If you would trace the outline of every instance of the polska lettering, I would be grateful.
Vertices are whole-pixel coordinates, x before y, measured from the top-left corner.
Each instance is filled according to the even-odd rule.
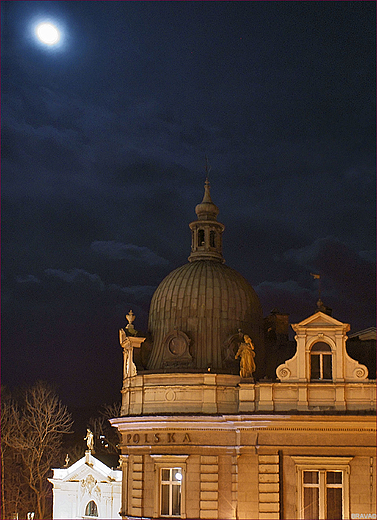
[[[172,432],[162,433],[128,433],[126,436],[126,444],[156,444],[160,443],[164,444],[179,443],[190,443],[191,441],[190,437],[188,433],[182,433]]]

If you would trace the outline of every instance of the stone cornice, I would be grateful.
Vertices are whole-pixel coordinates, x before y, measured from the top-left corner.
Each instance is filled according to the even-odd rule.
[[[132,431],[150,431],[151,429],[163,431],[172,430],[189,430],[206,431],[210,430],[223,431],[249,430],[258,431],[273,431],[290,432],[295,431],[306,432],[376,432],[376,416],[366,416],[354,415],[350,416],[296,415],[259,415],[247,416],[243,415],[235,416],[224,416],[216,417],[202,415],[204,416],[161,416],[127,417],[115,418],[110,421],[113,426],[118,428],[120,432]]]

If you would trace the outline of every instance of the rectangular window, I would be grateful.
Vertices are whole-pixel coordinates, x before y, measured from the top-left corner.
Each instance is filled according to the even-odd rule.
[[[298,480],[298,519],[311,520],[341,520],[349,517],[349,463],[352,457],[309,457],[293,456],[296,465]]]
[[[304,519],[319,519],[319,480],[317,471],[304,471],[303,474],[304,500]]]
[[[181,517],[181,490],[183,474],[182,472],[182,468],[178,467],[172,468],[161,468],[161,516],[168,517]]]
[[[311,354],[310,359],[311,357],[311,380],[318,381],[325,380],[332,380],[332,355],[325,353],[318,353],[316,352]]]
[[[331,380],[332,378],[332,355],[330,354],[323,354],[322,357],[322,365],[323,363],[322,371],[322,375],[323,379],[327,380]]]
[[[179,454],[172,454],[168,455],[162,454],[151,454],[150,456],[154,462],[155,469],[154,506],[154,511],[153,518],[186,518],[185,489],[188,455]]]
[[[341,471],[326,471],[326,504],[327,518],[330,520],[335,520],[339,518],[343,518],[342,514],[343,510],[342,503],[343,505],[343,491],[342,486],[343,476]]]
[[[319,380],[320,378],[320,357],[321,356],[312,354],[311,357],[311,380]]]
[[[342,471],[332,471],[320,470],[318,471],[303,471],[303,480],[304,502],[303,506],[304,514],[303,518],[310,520],[320,519],[337,520],[344,518],[343,513]]]

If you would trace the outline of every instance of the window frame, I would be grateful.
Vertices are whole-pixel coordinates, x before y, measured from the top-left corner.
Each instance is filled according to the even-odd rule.
[[[310,345],[309,354],[309,381],[317,383],[318,382],[334,382],[334,360],[333,351],[330,345],[326,342],[321,340],[321,341],[316,340]],[[324,356],[330,356],[331,378],[324,378]],[[313,378],[312,373],[312,361],[314,356],[317,357],[318,355],[319,363],[319,378]],[[328,350],[313,350],[313,348],[320,343],[322,343],[328,347]]]
[[[354,457],[337,457],[293,456],[292,458],[296,464],[297,484],[296,518],[300,519],[304,518],[303,512],[304,510],[304,487],[317,487],[313,484],[304,486],[304,471],[319,472],[319,480],[318,484],[319,494],[319,520],[324,520],[326,517],[326,505],[327,489],[333,487],[342,488],[342,519],[349,519],[349,488],[350,462]],[[326,472],[342,472],[342,484],[332,484],[328,485],[326,482]]]
[[[180,518],[182,507],[182,489],[183,471],[181,466],[167,467],[163,466],[159,468],[160,476],[159,475],[160,486],[160,499],[159,508],[161,517],[168,518]],[[173,514],[174,502],[174,489],[179,487],[179,514]],[[168,492],[168,514],[163,513],[163,495],[162,491],[167,488]],[[179,471],[181,475],[181,479],[173,480],[173,474],[175,471]],[[164,471],[169,473],[169,478],[164,480],[163,476]]]
[[[90,501],[86,503],[83,518],[88,519],[92,519],[99,518],[99,510],[98,505],[95,500],[91,499]],[[91,504],[92,502],[95,506],[95,508],[97,513],[98,514],[94,515],[87,514],[87,510],[90,503]]]
[[[150,455],[154,461],[155,483],[154,487],[155,491],[154,517],[161,518],[186,518],[186,484],[187,460],[190,455],[154,455]],[[180,515],[162,515],[162,469],[168,469],[170,470],[174,468],[180,468],[182,473],[182,478],[180,486],[181,490],[181,502]]]

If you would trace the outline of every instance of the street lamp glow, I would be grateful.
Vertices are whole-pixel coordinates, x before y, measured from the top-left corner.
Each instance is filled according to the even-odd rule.
[[[50,23],[40,23],[36,28],[36,34],[39,40],[43,43],[47,45],[54,45],[58,43],[60,39],[60,33],[58,29]]]

